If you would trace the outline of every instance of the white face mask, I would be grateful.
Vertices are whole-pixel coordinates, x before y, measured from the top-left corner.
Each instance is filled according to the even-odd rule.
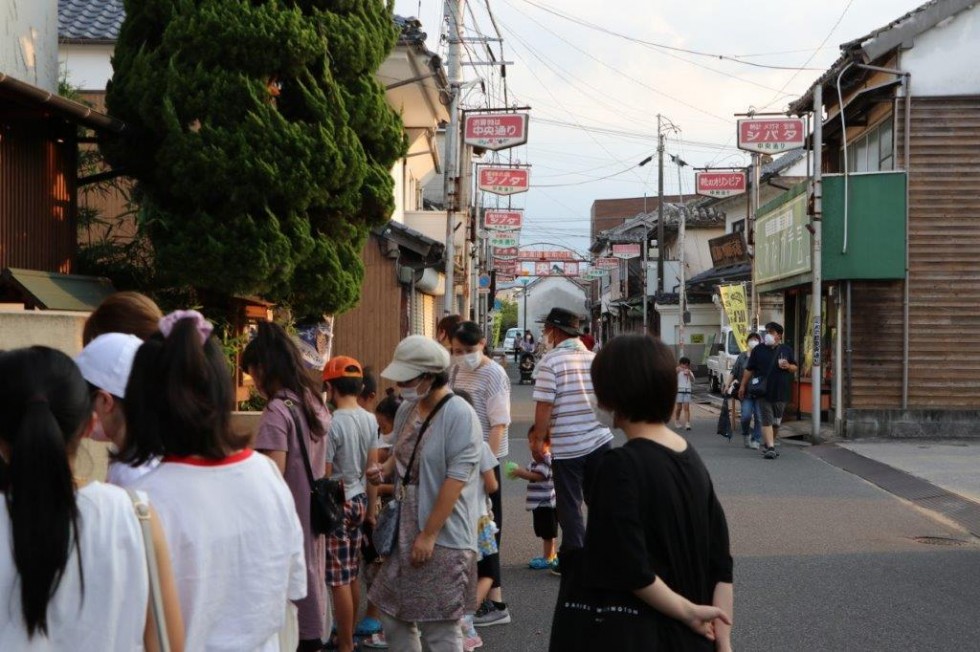
[[[474,371],[479,367],[482,362],[482,353],[478,352],[474,352],[461,355],[453,356],[453,361],[461,367],[469,371]]]
[[[775,338],[772,334],[768,333],[764,336],[764,341],[767,346],[774,346],[776,343]]]
[[[758,344],[759,343],[757,340],[753,339],[754,340],[749,340],[747,344],[748,348],[749,351],[753,350]]]
[[[406,387],[400,388],[400,393],[403,399],[407,401],[418,401],[424,399],[431,391],[431,382],[428,389],[423,393],[419,392],[420,383],[413,387]]]
[[[611,429],[614,428],[615,418],[614,412],[605,409],[601,407],[596,407],[594,411],[596,419],[601,426]]]

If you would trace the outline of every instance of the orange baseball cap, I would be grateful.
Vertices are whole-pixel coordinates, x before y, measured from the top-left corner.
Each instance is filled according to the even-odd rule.
[[[324,368],[323,373],[323,380],[332,380],[345,377],[352,378],[363,378],[363,371],[359,362],[351,357],[345,356],[337,356],[330,359]]]

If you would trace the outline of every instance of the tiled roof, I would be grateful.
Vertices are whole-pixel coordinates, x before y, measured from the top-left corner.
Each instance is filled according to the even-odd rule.
[[[116,41],[125,16],[123,0],[58,0],[58,25],[59,39],[63,41]]]

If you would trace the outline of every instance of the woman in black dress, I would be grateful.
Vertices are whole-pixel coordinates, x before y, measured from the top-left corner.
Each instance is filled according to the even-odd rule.
[[[590,371],[602,421],[611,422],[626,433],[628,443],[603,455],[587,489],[589,513],[582,582],[599,596],[595,612],[598,629],[624,639],[616,649],[647,650],[731,650],[731,617],[733,605],[732,564],[726,519],[705,466],[691,444],[668,428],[676,387],[675,359],[669,347],[647,336],[633,335],[614,338],[597,354]]]

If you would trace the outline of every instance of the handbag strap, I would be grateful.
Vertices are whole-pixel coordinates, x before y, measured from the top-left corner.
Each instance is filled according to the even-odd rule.
[[[408,485],[411,469],[415,459],[421,441],[431,421],[436,414],[455,394],[450,393],[443,397],[428,415],[421,426],[418,437],[415,443],[405,472],[402,479],[402,486]]]
[[[283,401],[291,415],[304,462],[304,466],[309,482],[311,489],[313,488],[315,481],[312,469],[312,465],[306,445],[297,408],[294,402],[288,398],[283,399]]]
[[[150,522],[151,514],[148,504],[132,489],[126,489],[134,508],[138,520],[140,524],[146,559],[149,578],[151,607],[155,622],[156,635],[160,652],[170,652],[170,642],[166,630],[166,622],[158,567]]]

